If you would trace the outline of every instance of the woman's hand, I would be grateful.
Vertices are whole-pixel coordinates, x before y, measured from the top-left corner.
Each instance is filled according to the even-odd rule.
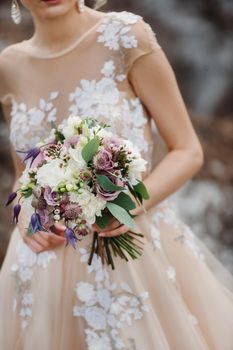
[[[111,237],[118,236],[125,233],[129,230],[129,228],[119,222],[117,219],[113,218],[112,218],[109,223],[105,229],[101,229],[96,223],[92,225],[93,229],[98,233],[100,237]]]
[[[24,225],[22,221],[18,224],[21,236],[25,244],[27,244],[31,249],[34,253],[40,253],[46,251],[51,250],[65,244],[65,238],[64,236],[65,226],[59,223],[60,224],[55,224],[54,227],[53,232],[51,231],[47,232],[39,231],[32,235],[28,235]]]

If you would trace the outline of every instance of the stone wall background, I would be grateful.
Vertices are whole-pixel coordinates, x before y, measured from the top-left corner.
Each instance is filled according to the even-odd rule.
[[[175,207],[186,222],[192,227],[194,231],[233,273],[233,174],[232,155],[233,145],[233,100],[232,96],[233,74],[233,2],[229,0],[124,0],[110,0],[103,10],[110,11],[128,10],[143,16],[145,20],[151,24],[175,71],[180,88],[205,152],[205,164],[199,174],[173,196]],[[3,205],[6,195],[10,190],[13,180],[13,170],[9,153],[8,132],[0,112],[0,184],[1,188],[0,209],[0,265],[4,257],[12,228],[10,224],[10,211],[5,209]],[[23,17],[23,23],[19,26],[15,26],[11,21],[10,16],[9,1],[2,0],[0,6],[0,50],[12,43],[30,37],[33,28],[29,14],[24,10]],[[163,155],[163,145],[158,151]]]

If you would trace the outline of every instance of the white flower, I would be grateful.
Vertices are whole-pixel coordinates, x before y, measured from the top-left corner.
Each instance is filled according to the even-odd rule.
[[[76,203],[78,203],[82,208],[84,218],[86,219],[89,224],[93,224],[95,221],[95,216],[99,216],[101,215],[101,211],[105,208],[106,204],[106,201],[101,198],[97,197],[87,189],[83,188],[80,192],[82,193],[71,193],[70,196],[70,201]]]
[[[85,318],[89,326],[96,330],[102,330],[106,329],[107,322],[106,318],[106,314],[104,310],[101,308],[94,306],[95,307],[90,307],[86,308],[85,313]]]
[[[146,165],[147,161],[146,161],[142,158],[135,158],[137,159],[133,159],[132,162],[129,163],[129,178],[132,184],[135,185],[136,185],[138,181],[136,180],[141,180],[142,178],[142,171],[143,173],[146,169]]]
[[[86,163],[82,156],[82,149],[80,148],[69,148],[69,155],[74,162],[68,162],[68,168],[70,167],[74,170],[79,171],[84,168],[86,168]]]
[[[59,159],[52,159],[50,162],[44,165],[38,169],[36,176],[38,184],[44,187],[49,186],[52,188],[57,187],[59,183],[65,181],[66,179],[66,174],[65,169],[63,166],[63,162]]]
[[[73,115],[71,115],[65,122],[65,126],[61,125],[61,128],[62,132],[66,139],[68,139],[77,134],[77,132],[76,127],[80,124],[82,120],[79,116]]]
[[[95,295],[94,286],[89,283],[85,282],[81,282],[77,284],[76,288],[76,292],[77,296],[81,301],[86,302],[90,301],[94,296]]]

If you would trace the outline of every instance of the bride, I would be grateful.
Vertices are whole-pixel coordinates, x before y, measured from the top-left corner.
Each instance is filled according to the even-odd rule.
[[[51,122],[61,123],[69,114],[95,117],[110,124],[113,132],[132,141],[139,149],[148,163],[144,179],[151,197],[145,204],[146,214],[138,206],[135,210],[137,226],[144,235],[144,252],[141,258],[127,263],[119,259],[116,264],[116,271],[103,265],[95,255],[91,267],[87,263],[90,238],[84,239],[76,251],[71,247],[64,248],[64,227],[59,223],[52,232],[41,232],[29,237],[25,230],[28,220],[29,208],[24,207],[20,219],[12,233],[5,260],[0,273],[0,342],[2,350],[104,350],[122,349],[137,350],[233,350],[233,278],[194,235],[190,228],[181,221],[170,207],[167,198],[196,173],[203,164],[203,153],[180,94],[173,71],[149,24],[140,16],[130,12],[98,12],[99,1],[94,9],[84,5],[84,0],[21,0],[22,5],[30,11],[34,22],[35,30],[31,38],[8,47],[0,54],[0,96],[6,120],[9,126],[12,151],[16,172],[15,189],[23,168],[20,152],[28,150],[49,133]],[[167,145],[168,153],[157,166],[153,166],[153,123]],[[115,220],[103,231],[95,223],[92,227],[105,237],[124,234],[128,229]],[[20,4],[13,0],[12,7],[12,18],[17,23],[21,21]]]

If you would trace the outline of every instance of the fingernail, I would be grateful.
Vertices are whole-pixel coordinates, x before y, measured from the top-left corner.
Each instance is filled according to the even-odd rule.
[[[104,237],[105,235],[105,233],[101,232],[99,234],[100,237]]]

